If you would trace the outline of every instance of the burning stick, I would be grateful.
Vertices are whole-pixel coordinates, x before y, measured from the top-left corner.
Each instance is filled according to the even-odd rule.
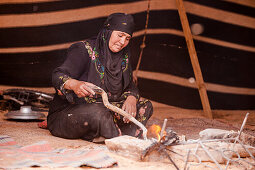
[[[143,160],[144,160],[145,157],[154,150],[158,149],[160,145],[160,143],[156,141],[152,141],[154,142],[142,152],[140,159]]]
[[[164,137],[163,136],[163,132],[164,133],[166,127],[167,119],[164,119],[163,125],[160,133],[160,138]]]
[[[143,151],[140,158],[142,159],[140,160],[144,160],[147,155],[154,151],[156,151],[160,153],[163,153],[171,162],[175,167],[178,170],[180,169],[178,167],[173,160],[167,152],[168,151],[170,151],[176,154],[178,153],[172,151],[168,149],[167,150],[167,146],[175,145],[179,143],[179,138],[175,132],[170,129],[169,129],[165,131],[167,120],[168,119],[165,119],[162,127],[161,132],[160,129],[160,127],[156,125],[156,133],[158,133],[160,132],[160,135],[158,134],[158,138],[159,137],[157,141],[156,140],[152,142],[152,144]]]
[[[92,86],[92,87],[90,86],[91,89],[96,93],[101,95],[103,100],[103,104],[109,109],[127,118],[132,122],[138,126],[143,130],[143,137],[146,141],[147,139],[147,130],[143,124],[138,121],[132,116],[123,110],[109,103],[107,94],[106,93],[104,90],[97,86]]]
[[[159,151],[163,151],[163,152],[165,155],[171,162],[175,167],[177,170],[179,170],[178,166],[176,164],[166,151],[165,147],[164,146],[161,150],[161,148],[157,151],[161,152]]]

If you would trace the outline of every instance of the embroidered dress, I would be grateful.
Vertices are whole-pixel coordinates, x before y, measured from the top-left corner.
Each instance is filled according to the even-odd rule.
[[[56,92],[53,100],[50,105],[49,112],[47,118],[47,126],[52,135],[64,138],[73,139],[77,139],[79,138],[90,141],[97,137],[113,138],[120,135],[120,130],[122,135],[128,135],[140,137],[143,132],[134,123],[123,123],[123,117],[118,114],[111,111],[104,106],[100,95],[95,95],[92,97],[79,98],[73,91],[64,89],[64,86],[68,79],[72,78],[80,81],[89,82],[105,90],[108,94],[109,102],[121,108],[128,96],[133,95],[137,100],[137,110],[136,119],[145,125],[152,114],[153,110],[152,105],[150,101],[140,101],[139,91],[138,90],[132,79],[132,71],[130,62],[130,52],[128,46],[124,48],[118,53],[112,53],[108,46],[109,41],[112,31],[107,28],[100,31],[97,37],[89,39],[85,41],[72,44],[67,51],[67,57],[63,64],[54,70],[52,76],[52,82]],[[129,25],[122,25],[119,29],[124,29],[128,32],[130,29]],[[118,15],[118,19],[127,18],[126,14]],[[112,22],[117,22],[117,20],[113,20]]]

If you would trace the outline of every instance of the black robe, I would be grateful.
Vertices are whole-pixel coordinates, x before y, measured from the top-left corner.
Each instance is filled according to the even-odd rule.
[[[116,106],[121,108],[123,103],[128,96],[133,94],[137,99],[137,112],[136,119],[145,125],[147,121],[152,115],[152,104],[148,101],[139,101],[139,92],[136,86],[132,80],[132,71],[128,51],[122,58],[121,66],[122,74],[122,88],[121,95],[115,95],[110,93],[105,86],[104,81],[105,69],[104,65],[105,61],[103,61],[93,47],[93,43],[95,43],[96,39],[90,39],[90,40],[73,44],[68,50],[66,59],[64,63],[53,71],[52,78],[53,85],[56,89],[56,93],[53,100],[50,105],[49,113],[47,118],[48,128],[53,135],[55,136],[72,139],[77,138],[81,138],[87,140],[92,140],[97,137],[102,136],[106,138],[112,138],[120,135],[119,129],[123,135],[138,136],[142,134],[141,130],[133,123],[124,123],[122,120],[123,117],[111,111],[104,106],[102,102],[101,97],[96,95],[93,97],[78,98],[74,92],[63,88],[64,83],[70,78],[78,80],[92,83],[104,89],[108,93],[109,101]]]

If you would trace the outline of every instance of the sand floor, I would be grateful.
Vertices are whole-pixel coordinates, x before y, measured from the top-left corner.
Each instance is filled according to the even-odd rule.
[[[247,111],[250,113],[244,130],[245,133],[255,136],[255,110],[213,110],[214,119],[213,120],[205,118],[202,110],[194,110],[184,109],[153,102],[154,109],[154,113],[150,120],[148,121],[147,128],[154,124],[162,126],[164,119],[168,119],[167,123],[167,127],[171,127],[179,135],[185,135],[186,139],[196,139],[199,137],[198,133],[207,128],[215,128],[238,131],[240,128]],[[48,130],[44,129],[38,128],[38,121],[19,121],[7,120],[4,114],[9,111],[0,110],[0,135],[8,135],[14,139],[18,144],[23,146],[35,143],[41,141],[48,141],[52,148],[64,148],[77,149],[88,148],[92,149],[101,147],[105,148],[105,144],[97,144],[81,140],[71,140],[55,137],[50,134]],[[108,154],[118,161],[118,167],[108,168],[106,169],[116,169],[120,170],[125,169],[144,169],[153,170],[158,169],[162,170],[177,169],[169,162],[145,162],[135,161],[127,157],[123,157],[114,153],[107,151]],[[53,92],[53,88],[41,88],[38,90],[49,93]],[[6,86],[0,86],[0,90],[8,89],[14,87]],[[191,169],[207,169],[203,166],[192,167]],[[243,169],[243,167],[233,166],[229,169]],[[56,168],[59,169],[80,169],[78,168],[73,168],[70,167],[66,168]],[[180,164],[180,165],[181,169],[185,166]],[[39,169],[48,169],[46,168],[40,167]],[[35,169],[33,168],[22,168],[25,169]],[[47,111],[43,113],[47,116]],[[37,88],[28,88],[37,90]],[[82,167],[84,168],[88,169],[88,167]]]

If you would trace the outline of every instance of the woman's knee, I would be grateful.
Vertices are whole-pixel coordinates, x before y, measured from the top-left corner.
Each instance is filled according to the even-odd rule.
[[[68,111],[67,112],[63,112],[59,113],[58,114],[55,118],[56,119],[49,119],[48,118],[49,122],[48,128],[52,135],[55,136],[70,139],[75,139],[79,138],[89,129],[88,124],[88,122],[84,121],[87,119],[75,113]]]
[[[152,103],[148,100],[144,101],[143,109],[144,108],[146,113],[148,117],[151,117],[153,113],[153,107]]]

